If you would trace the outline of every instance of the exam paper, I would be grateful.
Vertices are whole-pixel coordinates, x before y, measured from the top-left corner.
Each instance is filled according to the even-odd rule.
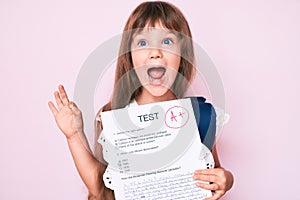
[[[211,152],[201,143],[190,99],[186,99],[174,100],[109,111],[100,113],[103,125],[103,130],[98,141],[102,145],[104,158],[109,164],[103,180],[107,186],[114,190],[116,200],[149,199],[203,199],[211,196],[211,191],[206,190],[196,187],[195,182],[192,178],[194,171],[198,169],[214,168],[214,162]]]

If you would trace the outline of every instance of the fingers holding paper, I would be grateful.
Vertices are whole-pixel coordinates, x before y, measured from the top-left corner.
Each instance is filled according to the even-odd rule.
[[[55,99],[56,103],[56,107],[52,101],[48,102],[49,107],[52,112],[57,124],[60,129],[65,135],[68,138],[70,138],[77,133],[83,129],[83,122],[81,112],[77,107],[74,102],[69,101],[67,94],[63,86],[59,84],[58,90],[60,91],[55,91],[54,94]]]
[[[193,177],[195,180],[204,181],[202,182],[197,182],[196,185],[201,188],[214,191],[213,192],[213,196],[209,198],[204,199],[207,200],[216,200],[221,198],[226,192],[228,190],[231,188],[233,180],[231,173],[222,168],[212,168],[214,169],[210,169],[196,170]],[[205,182],[207,183],[202,183]]]

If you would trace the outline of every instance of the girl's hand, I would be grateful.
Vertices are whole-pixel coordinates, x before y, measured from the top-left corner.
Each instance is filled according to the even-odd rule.
[[[222,168],[214,168],[212,169],[196,170],[193,177],[196,180],[204,181],[209,183],[205,183],[197,182],[196,185],[201,188],[214,191],[213,192],[213,196],[209,198],[204,199],[207,200],[216,200],[220,198],[232,187],[233,181],[233,177],[231,173]]]
[[[82,116],[81,112],[73,102],[69,101],[65,90],[63,86],[59,84],[59,92],[57,91],[54,92],[54,96],[56,101],[57,107],[56,109],[55,105],[51,102],[52,101],[48,102],[49,107],[53,114],[57,124],[60,129],[68,139],[72,138],[72,136],[73,136],[79,132],[83,131],[83,123]]]

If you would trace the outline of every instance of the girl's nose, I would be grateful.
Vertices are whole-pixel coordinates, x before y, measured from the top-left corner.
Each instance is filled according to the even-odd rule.
[[[152,48],[150,49],[149,50],[149,58],[151,59],[155,59],[162,58],[163,57],[162,50],[158,48]]]

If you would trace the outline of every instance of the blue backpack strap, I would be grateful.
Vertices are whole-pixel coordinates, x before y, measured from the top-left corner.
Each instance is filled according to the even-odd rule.
[[[216,131],[216,115],[215,110],[212,105],[213,104],[207,103],[205,103],[206,98],[202,97],[190,97],[192,104],[197,124],[198,128],[200,134],[201,142],[205,145],[211,150],[212,150],[214,144]]]

